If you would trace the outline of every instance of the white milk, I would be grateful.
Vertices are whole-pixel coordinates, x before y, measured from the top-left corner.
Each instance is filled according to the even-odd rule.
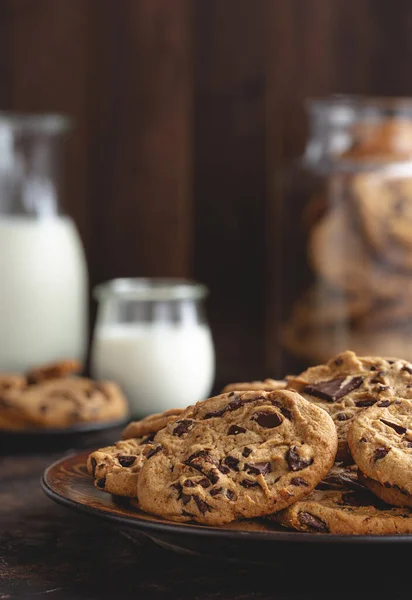
[[[214,380],[214,352],[211,334],[208,326],[197,324],[159,324],[142,323],[138,324],[103,325],[96,328],[93,346],[92,361],[93,375],[100,379],[113,379],[119,383],[129,400],[134,414],[141,415],[162,411],[174,407],[183,407],[208,397]]]
[[[73,222],[65,217],[39,219],[24,217],[0,217],[0,371],[20,371],[34,365],[64,357],[84,358],[86,339],[87,274],[83,250]]]

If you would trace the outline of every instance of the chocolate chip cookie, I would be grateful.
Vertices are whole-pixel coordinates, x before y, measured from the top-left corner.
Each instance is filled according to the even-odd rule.
[[[404,490],[395,484],[386,483],[385,485],[381,485],[381,484],[358,471],[358,477],[360,482],[376,496],[388,504],[396,506],[412,508],[412,496],[405,490]]]
[[[268,378],[262,381],[242,382],[229,384],[224,387],[221,393],[226,393],[234,391],[257,391],[261,390],[266,391],[270,391],[280,389],[285,389],[287,382],[284,380],[277,380]]]
[[[34,368],[27,372],[27,380],[29,384],[35,384],[46,380],[67,377],[76,373],[79,373],[82,369],[82,363],[74,359],[65,359],[67,360],[62,360]]]
[[[307,497],[298,501],[284,510],[268,517],[286,527],[301,531],[315,533],[352,534],[356,535],[377,534],[384,535],[412,533],[412,511],[406,508],[394,508],[382,502],[367,490],[316,490]]]
[[[125,417],[128,411],[127,402],[116,383],[103,381],[99,382],[84,378],[62,378],[49,380],[28,387],[8,400],[11,408],[20,414],[22,418],[32,423],[33,427],[63,428],[80,422],[105,421]]]
[[[163,412],[150,415],[138,421],[133,421],[127,425],[127,426],[123,431],[121,436],[124,440],[132,438],[136,438],[150,434],[155,433],[166,426],[170,422],[175,421],[184,410],[179,408],[174,408]]]
[[[138,479],[138,499],[143,510],[176,521],[194,521],[211,525],[221,525],[239,518],[263,516],[285,507],[308,494],[327,473],[334,462],[337,445],[336,431],[333,422],[327,413],[293,391],[267,391],[231,392],[200,402],[184,411],[178,420],[156,434],[153,449],[146,459]]]
[[[150,452],[153,436],[149,435],[148,436],[120,441],[112,446],[102,448],[91,453],[88,458],[87,467],[89,473],[94,479],[95,486],[100,490],[116,495],[136,498],[137,494],[137,480],[140,470],[144,463],[146,457]]]
[[[412,467],[412,400],[394,397],[390,397],[379,401],[373,406],[359,414],[353,421],[348,431],[348,442],[353,458],[361,471],[364,475],[382,486],[388,493],[379,494],[379,489],[375,485],[374,494],[377,490],[379,495],[388,498],[393,497],[395,491],[400,493],[395,495],[399,500],[403,495],[404,499],[403,505],[412,505],[412,479],[410,475]],[[412,365],[405,367],[412,372]]]
[[[288,388],[296,390],[306,398],[326,410],[332,417],[337,428],[339,444],[338,460],[350,460],[350,454],[347,442],[348,430],[353,418],[364,409],[397,396],[412,397],[412,365],[405,360],[376,357],[358,357],[352,350],[337,355],[325,364],[310,368],[298,376],[289,379]]]

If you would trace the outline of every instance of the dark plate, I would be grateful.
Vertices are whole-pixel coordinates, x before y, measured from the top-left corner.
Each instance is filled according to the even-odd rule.
[[[133,502],[126,499],[118,499],[95,488],[86,468],[87,452],[68,457],[56,462],[46,469],[42,479],[43,490],[52,500],[69,508],[109,521],[122,528],[146,535],[159,545],[184,553],[195,554],[215,558],[244,561],[252,563],[272,563],[287,555],[296,557],[297,553],[307,554],[317,549],[335,557],[335,552],[330,546],[351,546],[351,555],[358,547],[360,554],[365,553],[365,545],[369,545],[368,552],[373,544],[382,553],[381,545],[412,543],[412,535],[382,536],[364,535],[360,536],[304,533],[289,531],[263,519],[236,522],[221,528],[188,524],[181,524],[161,519],[144,513],[133,506]]]

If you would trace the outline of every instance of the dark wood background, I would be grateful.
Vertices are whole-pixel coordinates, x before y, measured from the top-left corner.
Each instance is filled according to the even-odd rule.
[[[72,115],[76,125],[69,142],[66,193],[67,209],[76,220],[86,249],[92,286],[105,279],[121,276],[190,276],[210,286],[209,316],[214,330],[218,361],[218,383],[278,374],[275,338],[277,303],[274,285],[277,269],[276,241],[278,234],[277,209],[281,196],[281,176],[283,165],[300,152],[305,137],[304,98],[336,92],[388,95],[412,95],[412,2],[408,0],[177,0],[0,0],[0,109],[24,111],[60,111]]]

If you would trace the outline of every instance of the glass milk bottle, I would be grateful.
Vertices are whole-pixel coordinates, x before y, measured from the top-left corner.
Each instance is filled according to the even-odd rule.
[[[110,379],[119,383],[128,398],[133,415],[138,417],[176,407],[185,407],[209,396],[214,380],[215,359],[211,333],[206,320],[203,303],[207,291],[205,287],[194,282],[176,279],[119,279],[96,287],[96,297],[100,303],[92,350],[92,366],[93,376],[99,379]]]
[[[0,113],[0,341],[0,371],[23,371],[34,365],[67,357],[83,360],[86,348],[87,308],[87,270],[82,246],[73,221],[61,211],[59,203],[60,165],[65,133],[68,128],[67,119],[57,115],[15,115]]]

